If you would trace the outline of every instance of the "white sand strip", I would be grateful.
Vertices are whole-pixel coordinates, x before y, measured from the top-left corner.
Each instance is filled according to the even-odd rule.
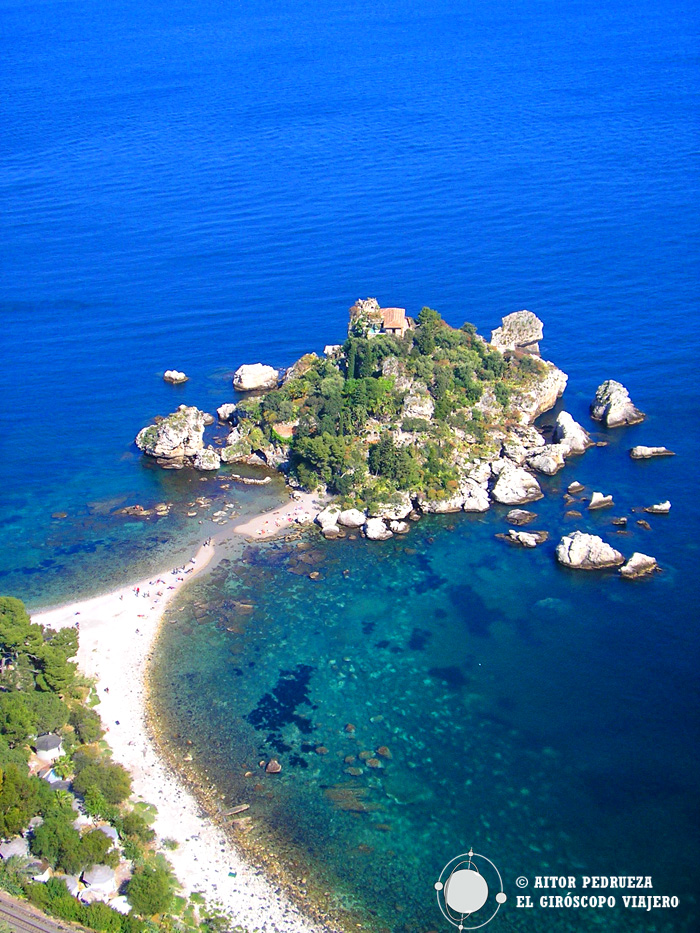
[[[259,514],[249,520],[234,527],[235,532],[254,539],[261,540],[272,537],[285,531],[297,524],[307,524],[312,522],[319,510],[324,506],[317,493],[296,493],[295,498],[269,512]]]
[[[184,892],[200,891],[209,902],[218,902],[236,923],[248,929],[269,932],[309,933],[321,929],[302,916],[281,890],[259,872],[249,866],[216,825],[202,816],[196,799],[163,764],[147,734],[145,708],[145,678],[147,665],[166,605],[181,588],[210,562],[216,548],[203,544],[192,561],[175,574],[168,571],[110,593],[32,615],[34,621],[55,629],[78,624],[80,644],[78,659],[80,670],[97,681],[100,704],[98,709],[107,730],[106,738],[114,752],[114,759],[128,768],[134,779],[134,795],[156,805],[159,814],[154,827],[158,837],[177,840],[178,848],[168,854]],[[275,513],[263,517],[269,520]]]

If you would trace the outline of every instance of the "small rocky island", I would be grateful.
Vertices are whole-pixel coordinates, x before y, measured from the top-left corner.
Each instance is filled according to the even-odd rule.
[[[215,418],[187,405],[139,432],[135,444],[164,468],[179,469],[186,464],[202,471],[215,471],[223,464],[240,463],[282,470],[290,486],[318,490],[334,498],[315,518],[326,538],[344,537],[347,530],[360,529],[368,539],[381,540],[409,531],[409,521],[424,513],[485,512],[493,502],[516,507],[543,498],[537,474],[551,476],[563,468],[568,457],[581,454],[594,443],[584,428],[565,411],[559,413],[549,440],[532,422],[554,406],[566,387],[567,375],[540,356],[543,323],[529,310],[508,314],[487,342],[469,322],[454,329],[435,311],[425,306],[413,321],[401,308],[382,308],[374,298],[357,301],[351,309],[347,338],[342,345],[328,345],[322,355],[306,354],[284,372],[260,363],[238,367],[232,384],[242,397],[217,409],[221,434],[205,447],[204,429]],[[621,384],[609,380],[598,387],[591,416],[615,427],[643,419]],[[547,537],[537,533],[520,540],[514,532],[513,542],[533,547]],[[592,566],[596,561],[587,559],[578,566]]]

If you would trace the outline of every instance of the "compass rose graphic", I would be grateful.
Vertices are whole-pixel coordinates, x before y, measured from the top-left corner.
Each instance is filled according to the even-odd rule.
[[[476,853],[470,848],[469,852],[453,858],[443,869],[438,880],[434,885],[437,895],[438,906],[445,919],[459,930],[477,930],[493,920],[501,906],[508,898],[504,892],[501,875],[493,862],[484,856]],[[495,875],[493,881],[497,881],[498,889],[493,899],[495,906],[488,906],[489,916],[481,909],[488,905],[490,893],[488,882],[484,874],[488,871],[489,877]]]

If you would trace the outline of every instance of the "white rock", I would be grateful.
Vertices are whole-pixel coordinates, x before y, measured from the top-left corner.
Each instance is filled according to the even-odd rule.
[[[563,537],[556,549],[556,557],[559,563],[570,568],[588,570],[621,566],[624,562],[624,556],[597,536],[577,531]]]
[[[509,529],[508,534],[509,538],[516,543],[529,548],[535,548],[539,542],[538,536],[532,533],[521,531],[517,531],[513,529]]]
[[[214,471],[219,469],[221,461],[219,452],[209,447],[198,452],[194,459],[194,468],[201,471]]]
[[[647,446],[639,445],[630,449],[630,456],[634,459],[647,459],[656,457],[675,456],[675,453],[667,448],[662,446],[651,447]]]
[[[392,537],[393,533],[387,526],[381,518],[370,518],[365,522],[364,529],[365,535],[369,540],[380,541],[386,540]]]
[[[487,511],[490,507],[491,502],[487,489],[473,480],[467,479],[460,488],[460,492],[464,499],[462,507],[465,512],[475,512],[479,513]]]
[[[403,521],[395,520],[391,521],[389,527],[393,534],[397,534],[401,535],[406,534],[410,531],[410,523]]]
[[[626,579],[636,579],[650,574],[658,570],[658,565],[656,559],[652,557],[636,551],[621,568],[620,571],[621,576]]]
[[[562,444],[551,444],[546,446],[534,454],[528,457],[527,462],[530,467],[546,475],[553,475],[565,466],[565,457],[568,453],[568,448]]]
[[[233,381],[234,388],[238,391],[253,391],[273,388],[277,387],[279,380],[279,371],[273,367],[259,363],[254,364],[245,364],[239,367],[234,374]]]
[[[543,324],[534,313],[525,310],[509,314],[503,318],[500,327],[492,331],[490,344],[500,350],[524,350],[539,355],[539,349],[538,342],[543,338]]]
[[[337,525],[338,519],[341,513],[341,509],[336,504],[331,504],[319,512],[316,517],[316,522],[320,525],[322,529],[335,525]]]
[[[403,418],[417,418],[429,421],[432,417],[434,412],[434,403],[432,399],[429,395],[411,394],[404,399],[403,406]]]
[[[139,449],[150,456],[166,459],[181,460],[185,457],[194,457],[203,447],[204,413],[195,407],[180,406],[177,411],[164,418],[159,424],[146,427],[139,432],[135,441]]]
[[[326,345],[324,348],[324,355],[330,359],[334,359],[340,356],[342,351],[342,345]]]
[[[640,423],[646,416],[632,404],[628,391],[622,384],[614,380],[607,380],[598,387],[593,401],[591,405],[591,417],[597,421],[601,421],[609,428]]]
[[[594,491],[592,494],[591,499],[587,507],[590,510],[594,510],[614,506],[613,497],[610,495],[605,495],[600,492]]]
[[[503,461],[504,466],[499,470],[498,477],[491,491],[491,498],[497,502],[509,505],[517,505],[535,501],[543,497],[542,492],[536,478],[522,468],[514,465],[509,461]]]
[[[366,516],[364,512],[354,508],[353,508],[342,511],[339,515],[337,519],[338,524],[351,528],[359,528],[363,526],[366,520]]]
[[[175,370],[166,370],[163,377],[164,381],[174,384],[180,384],[189,381],[187,375],[183,372]]]
[[[554,432],[553,436],[554,440],[569,450],[566,455],[573,454],[583,454],[587,448],[593,445],[593,441],[583,427],[577,422],[573,418],[568,412],[563,411],[558,414],[555,424]]]
[[[227,422],[235,424],[237,419],[236,413],[237,407],[235,403],[226,403],[217,408],[217,412],[218,418],[223,422]]]
[[[550,362],[541,361],[547,371],[544,376],[534,381],[523,390],[512,396],[511,401],[511,408],[518,413],[520,423],[524,425],[530,424],[540,415],[552,408],[565,389],[569,377]]]
[[[461,511],[465,501],[464,496],[461,492],[449,497],[438,499],[429,499],[422,494],[417,495],[417,501],[419,506],[422,511],[428,513],[443,514]]]
[[[645,512],[653,514],[665,514],[669,513],[671,508],[671,504],[669,500],[649,506],[644,508]]]

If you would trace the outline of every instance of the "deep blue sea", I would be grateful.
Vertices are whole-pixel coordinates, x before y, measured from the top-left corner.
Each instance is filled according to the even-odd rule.
[[[364,929],[422,933],[449,928],[436,909],[433,883],[448,860],[472,846],[502,867],[508,899],[490,930],[697,930],[698,743],[698,519],[700,200],[700,8],[689,0],[484,2],[211,2],[0,0],[0,419],[0,589],[35,607],[94,591],[159,568],[191,547],[209,525],[188,514],[197,495],[232,500],[241,513],[271,504],[275,494],[144,465],[132,442],[139,428],[183,402],[211,409],[233,398],[230,375],[243,361],[288,365],[303,352],[343,340],[349,305],[366,295],[414,313],[427,303],[455,325],[470,319],[486,336],[508,312],[528,307],[545,321],[544,355],[570,374],[563,406],[587,426],[589,400],[603,378],[619,378],[648,417],[641,426],[596,435],[607,440],[549,482],[538,513],[552,540],[536,553],[515,552],[493,537],[505,527],[502,512],[427,520],[402,542],[310,543],[324,581],[313,583],[300,573],[297,544],[261,548],[198,584],[179,620],[164,631],[154,672],[154,696],[174,741],[197,730],[198,756],[230,798],[251,798],[256,838],[308,877],[315,898]],[[567,525],[561,492],[573,478],[616,497],[616,513],[630,516],[629,535],[617,535],[607,512],[581,519],[624,550],[656,555],[664,573],[635,586],[606,575],[578,577],[555,568],[552,547]],[[583,911],[516,907],[517,875],[651,874],[656,894],[679,896],[679,909]],[[258,792],[241,778],[248,764],[275,750],[285,765],[278,781]],[[393,752],[383,768],[349,780],[344,757],[382,744]],[[169,517],[144,521],[114,514],[122,505],[174,502]],[[666,444],[676,458],[633,464],[626,452],[635,443]],[[630,510],[668,497],[673,511],[641,530]],[[163,384],[162,372],[175,366],[191,377],[183,388]],[[283,694],[283,713],[273,722],[263,711]],[[240,620],[241,601],[256,608]]]

